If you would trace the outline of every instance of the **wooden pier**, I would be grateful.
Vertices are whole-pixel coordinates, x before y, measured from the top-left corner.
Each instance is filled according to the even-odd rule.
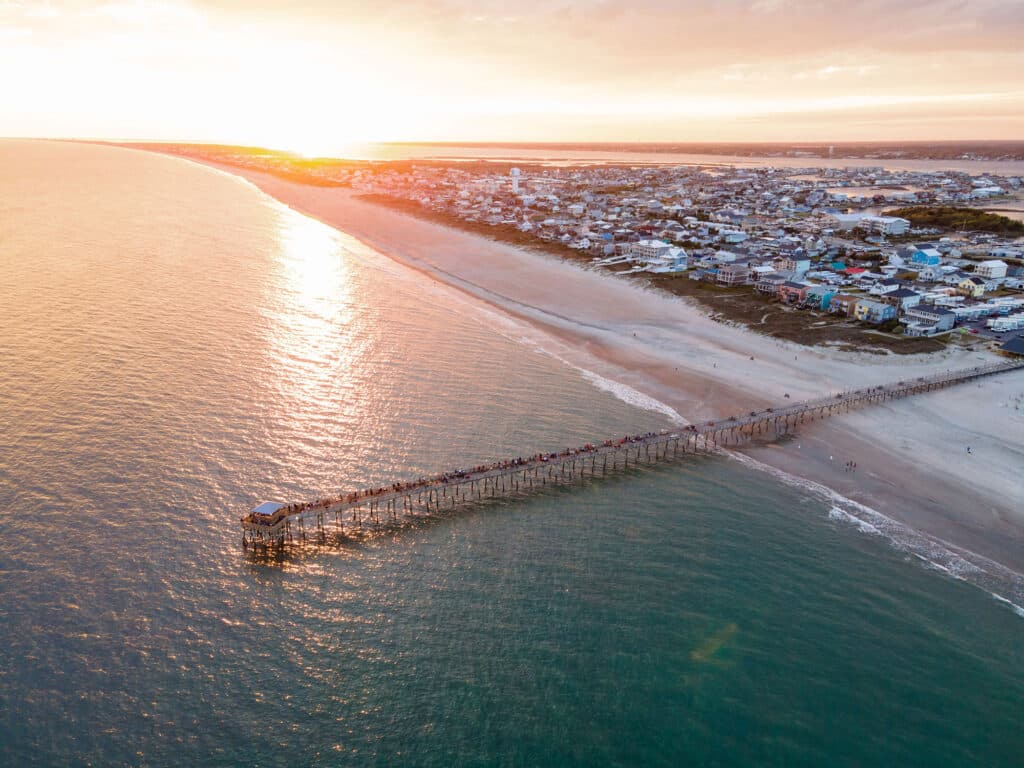
[[[802,423],[825,418],[861,406],[912,396],[998,373],[1024,368],[1024,361],[1012,360],[859,390],[843,392],[825,398],[766,409],[671,430],[614,439],[569,450],[501,461],[467,470],[458,470],[412,481],[394,483],[384,487],[344,493],[310,502],[263,506],[242,517],[243,547],[280,548],[294,542],[325,542],[330,538],[342,538],[407,523],[420,517],[436,515],[493,498],[527,493],[550,485],[567,484],[607,475],[633,466],[669,461],[688,454],[716,451],[720,446],[741,445],[754,439],[771,440],[791,432]]]

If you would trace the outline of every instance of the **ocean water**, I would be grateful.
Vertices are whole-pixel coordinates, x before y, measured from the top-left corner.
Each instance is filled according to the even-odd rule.
[[[1024,751],[1024,618],[977,588],[940,572],[852,522],[832,501],[725,458],[706,457],[483,507],[342,547],[311,548],[279,562],[256,562],[241,550],[237,516],[262,498],[299,498],[667,425],[668,415],[501,332],[499,325],[450,290],[265,197],[239,180],[177,160],[112,148],[0,141],[0,737],[1,765],[404,765],[427,766],[715,765],[1019,765]]]

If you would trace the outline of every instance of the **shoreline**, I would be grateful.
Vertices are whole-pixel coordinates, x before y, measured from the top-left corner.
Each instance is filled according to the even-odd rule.
[[[873,355],[799,346],[715,322],[688,301],[663,295],[537,252],[505,244],[358,200],[352,190],[299,184],[263,173],[174,155],[246,181],[274,199],[324,223],[495,311],[522,330],[545,351],[586,372],[630,387],[694,421],[780,403],[787,392],[795,401],[850,387],[867,386],[965,365],[990,355],[955,349],[928,355]],[[803,428],[794,441],[744,448],[742,453],[776,471],[817,484],[958,551],[968,550],[1021,576],[1024,572],[1024,495],[1012,467],[1024,466],[1024,445],[1012,439],[1014,424],[1024,425],[1024,374],[1015,371],[983,384],[985,403],[970,400],[971,386],[920,396],[911,402],[888,404]],[[968,467],[961,454],[964,439],[974,448]],[[850,458],[859,464],[856,476],[841,470]]]
[[[663,292],[699,306],[700,310],[724,323],[742,326],[749,332],[811,348],[822,344],[829,344],[851,351],[906,355],[941,351],[947,344],[947,338],[893,336],[823,311],[796,310],[754,292],[751,286],[724,287],[702,281],[692,281],[687,274],[632,273],[627,270],[596,266],[591,256],[559,243],[541,240],[521,233],[513,227],[469,222],[444,212],[424,208],[414,201],[375,194],[355,193],[353,198],[391,209],[398,213],[480,236],[486,239],[563,259],[582,268],[630,281],[639,286]]]

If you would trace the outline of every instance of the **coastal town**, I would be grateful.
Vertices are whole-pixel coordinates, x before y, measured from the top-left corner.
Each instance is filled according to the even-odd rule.
[[[924,210],[937,206],[994,205],[1024,190],[1024,180],[950,172],[893,172],[879,167],[835,169],[795,169],[718,167],[542,168],[528,174],[515,167],[505,174],[425,165],[399,171],[353,169],[346,174],[352,187],[380,202],[409,201],[429,212],[470,225],[517,231],[538,243],[578,254],[590,264],[623,275],[670,275],[776,300],[788,308],[847,318],[887,333],[915,337],[933,337],[958,332],[1019,345],[1014,332],[1024,330],[1024,224],[1004,219],[1005,233],[919,226],[889,210]]]
[[[310,159],[286,153],[224,146],[160,146],[160,150],[318,186],[347,188],[362,199],[516,245],[541,249],[577,263],[698,301],[715,318],[792,341],[871,351],[906,353],[937,351],[950,342],[988,346],[1009,354],[1024,354],[1024,175],[970,174],[960,170],[894,170],[879,165],[834,167],[712,164],[646,165],[533,163],[519,167],[507,162],[434,159],[398,162]]]

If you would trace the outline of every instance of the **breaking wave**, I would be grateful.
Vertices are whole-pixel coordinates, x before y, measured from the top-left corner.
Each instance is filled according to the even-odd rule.
[[[609,393],[625,403],[641,409],[661,413],[669,418],[674,424],[685,425],[690,423],[670,406],[633,388],[606,378],[586,369],[573,366],[579,371],[585,379],[598,389]]]
[[[887,516],[872,508],[848,498],[821,484],[795,476],[734,451],[723,452],[734,460],[768,474],[790,486],[798,487],[831,504],[828,516],[839,523],[851,525],[864,534],[882,536],[893,548],[916,558],[927,567],[982,589],[999,602],[1004,603],[1024,619],[1024,577],[1010,569],[985,557],[959,548],[947,542],[916,530]]]

